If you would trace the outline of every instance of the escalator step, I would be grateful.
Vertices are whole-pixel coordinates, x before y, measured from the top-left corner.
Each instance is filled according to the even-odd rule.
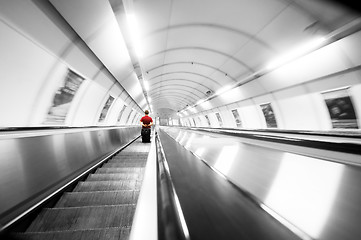
[[[64,231],[42,232],[24,233],[20,233],[14,234],[14,239],[23,240],[101,240],[128,240],[130,233],[130,228],[126,227],[116,227],[112,228],[97,229],[87,230],[82,230]]]
[[[114,158],[112,159],[111,159],[107,162],[146,162],[147,160],[147,158]]]
[[[139,191],[124,190],[122,191],[113,191],[109,192],[105,191],[93,192],[73,192],[65,193],[55,206],[55,208],[68,207],[94,206],[109,205],[133,204],[136,204],[139,195]]]
[[[93,174],[89,174],[86,180],[78,183],[72,192],[64,193],[60,199],[53,208],[46,208],[41,211],[35,220],[31,223],[26,232],[20,233],[14,233],[16,239],[43,240],[67,240],[71,239],[82,240],[96,240],[100,239],[109,240],[128,240],[138,199],[150,147],[140,142],[135,142],[113,157]]]
[[[120,154],[129,153],[133,153],[134,155],[134,153],[138,154],[147,153],[149,152],[150,146],[148,145],[144,145],[140,144],[140,145],[129,146],[125,149],[120,152]]]
[[[112,159],[117,158],[123,158],[127,159],[131,158],[136,159],[146,159],[148,157],[148,153],[140,154],[136,153],[138,154],[129,154],[125,153],[123,154],[119,154],[113,157]]]
[[[147,159],[147,157],[119,157],[117,158],[113,158],[109,160],[109,162],[112,161],[122,161],[126,162],[137,161],[146,161]]]
[[[144,167],[129,167],[117,168],[113,168],[101,167],[103,168],[98,168],[95,173],[103,174],[110,173],[135,173],[144,174]]]
[[[129,167],[145,167],[146,163],[146,161],[142,161],[136,162],[137,161],[129,162],[112,162],[108,161],[110,162],[104,164],[102,167],[110,168],[114,168]]]
[[[107,162],[109,163],[117,163],[132,164],[139,163],[141,165],[145,163],[146,163],[146,159],[112,159]]]
[[[32,223],[27,230],[27,232],[63,231],[74,230],[81,230],[105,228],[116,227],[127,227],[131,226],[135,209],[135,204],[130,205],[99,206],[83,207],[57,208],[44,209]]]
[[[81,192],[100,191],[109,191],[130,190],[139,190],[141,185],[142,181],[136,180],[123,180],[119,181],[99,181],[79,182],[77,185],[74,189],[73,192]]]
[[[109,174],[90,174],[86,180],[87,181],[107,181],[126,180],[136,179],[140,180],[143,179],[143,174],[135,173],[120,173],[122,174],[112,173],[113,174],[107,173]]]
[[[112,159],[111,159],[107,162],[146,162],[147,160],[147,158],[114,158]]]

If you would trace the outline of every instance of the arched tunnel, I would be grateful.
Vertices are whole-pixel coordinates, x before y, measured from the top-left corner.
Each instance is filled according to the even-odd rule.
[[[346,240],[361,239],[361,209],[359,205],[361,198],[361,131],[361,12],[358,4],[351,1],[260,0],[0,0],[0,239],[128,239],[132,240],[179,239],[259,239]]]

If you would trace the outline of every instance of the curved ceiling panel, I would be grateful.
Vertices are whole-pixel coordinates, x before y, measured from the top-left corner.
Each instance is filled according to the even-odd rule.
[[[229,37],[234,37],[232,36],[227,35],[229,34],[233,34],[236,36],[244,38],[248,40],[248,39],[253,37],[252,35],[247,32],[241,30],[237,28],[234,28],[229,26],[221,25],[217,23],[202,23],[198,22],[200,23],[192,23],[173,25],[169,27],[157,30],[144,37],[151,37],[155,35],[156,34],[162,33],[166,31],[173,31],[179,29],[181,29],[187,31],[186,33],[189,33],[190,28],[202,28],[196,32],[198,35],[199,31],[202,35],[205,29],[209,28],[210,33],[212,38],[213,39],[215,31],[219,31],[219,34],[224,36],[224,35],[228,36],[223,40],[227,42]],[[254,39],[254,41],[265,48],[269,48],[272,49],[272,46],[267,44],[267,42],[265,42],[259,39]],[[203,41],[205,36],[203,34],[202,43],[205,42]],[[227,34],[221,32],[222,31],[229,33]]]
[[[160,95],[156,95],[152,96],[152,100],[156,99],[161,97],[167,99],[168,102],[170,98],[171,99],[174,99],[172,98],[176,99],[177,98],[181,100],[186,102],[188,106],[189,105],[190,105],[195,101],[197,100],[192,99],[192,97],[187,96],[185,97],[184,95],[170,94],[162,94]]]
[[[281,53],[310,39],[320,32],[328,32],[351,21],[354,17],[343,18],[339,12],[334,11],[334,7],[319,1],[295,0],[284,1],[274,0],[203,0],[193,1],[187,0],[166,2],[158,0],[152,1],[134,1],[132,9],[134,13],[138,15],[142,31],[142,42],[145,48],[144,57],[140,61],[144,74],[144,78],[150,86],[148,91],[153,94],[157,90],[157,95],[168,94],[163,86],[177,86],[179,91],[171,89],[178,94],[198,95],[194,88],[198,88],[202,91],[208,89],[214,92],[225,86],[236,82],[238,83],[263,69],[269,61],[276,57]],[[172,101],[171,97],[167,95],[165,99]],[[162,86],[162,91],[158,90],[159,86]],[[181,106],[173,110],[181,110]],[[190,88],[183,88],[186,84]]]
[[[150,97],[162,95],[160,96],[181,96],[186,99],[188,99],[188,98],[192,101],[198,101],[197,97],[189,94],[189,92],[184,92],[170,89],[165,92],[154,92],[149,94]],[[189,95],[184,95],[187,94]],[[184,91],[186,91],[185,89]]]
[[[153,0],[100,1],[96,4],[85,0],[65,0],[66,4],[59,0],[49,0],[62,6],[63,15],[71,20],[77,20],[73,26],[99,57],[138,104],[147,100],[149,96],[154,98],[153,107],[161,111],[165,109],[177,112],[184,108],[184,101],[189,105],[195,105],[200,98],[206,99],[223,87],[235,86],[247,79],[253,80],[258,73],[263,71],[266,65],[281,54],[318,36],[323,36],[342,27],[360,16],[355,13],[351,14],[350,10],[336,6],[329,1],[291,0],[187,0],[175,1]],[[122,61],[110,61],[102,55],[105,50]],[[129,27],[127,17],[131,14],[135,17],[137,24]],[[104,28],[104,22],[111,20],[112,31],[106,31],[110,26]],[[95,50],[92,37],[99,39]],[[94,15],[91,24],[84,20]],[[124,41],[115,41],[119,36],[123,36]],[[100,11],[95,11],[97,5],[103,6]],[[114,17],[109,14],[112,7]],[[114,28],[117,21],[119,29]],[[116,33],[113,38],[109,33]],[[117,42],[121,45],[112,47]],[[73,9],[66,8],[74,5]],[[119,55],[121,49],[124,54]],[[126,45],[128,53],[124,50]],[[106,11],[106,15],[100,14]]]
[[[160,88],[150,91],[149,90],[149,95],[151,96],[155,94],[159,94],[166,93],[172,91],[172,92],[183,93],[185,96],[190,95],[191,95],[197,99],[197,101],[203,97],[205,96],[199,93],[198,94],[190,91],[187,89],[182,89],[175,87],[167,87],[165,88]]]
[[[173,108],[177,106],[178,105],[184,107],[188,106],[190,104],[180,99],[175,98],[174,101],[170,102],[169,101],[168,99],[160,98],[154,100],[154,104],[157,104],[157,108],[153,108],[156,110],[157,109],[166,107],[167,108]]]
[[[165,86],[177,84],[181,84],[184,85],[184,83],[188,83],[186,84],[193,87],[196,87],[207,94],[207,91],[212,91],[209,87],[196,81],[191,80],[187,79],[167,79],[154,83],[150,85],[150,89],[156,88],[160,86]]]
[[[169,87],[179,89],[187,89],[185,90],[189,91],[196,93],[197,92],[201,94],[201,96],[206,97],[207,97],[207,93],[206,95],[205,91],[202,91],[195,87],[190,86],[186,84],[168,84],[166,85],[160,85],[156,87],[155,86],[152,90],[156,91],[160,89],[162,90],[167,87]]]
[[[172,94],[164,94],[154,95],[152,96],[152,100],[162,97],[163,98],[169,99],[176,98],[183,100],[184,101],[188,103],[186,104],[191,104],[196,100],[189,96],[184,97],[186,96],[179,94],[181,95],[178,95],[174,93]]]
[[[185,107],[186,106],[192,103],[193,102],[182,97],[176,96],[171,97],[173,98],[174,102],[169,102],[169,98],[166,96],[156,96],[158,97],[153,97],[152,100],[154,103],[158,101],[159,102],[161,100],[165,103],[172,105],[176,102],[178,103],[182,103]],[[160,106],[159,106],[157,107],[162,107]]]
[[[197,62],[192,62],[172,62],[153,67],[153,68],[146,70],[146,74],[152,73],[154,75],[158,75],[162,73],[162,71],[172,72],[175,71],[180,71],[180,69],[186,69],[191,67],[192,68],[196,70],[196,72],[204,75],[209,74],[218,73],[227,76],[236,82],[236,79],[231,75],[228,73],[214,66],[203,63]],[[188,66],[191,65],[193,66]]]
[[[152,57],[159,55],[164,55],[166,60],[169,62],[173,61],[173,58],[177,59],[177,58],[181,57],[185,59],[188,58],[190,62],[208,62],[212,59],[223,60],[223,61],[227,60],[231,60],[238,64],[242,68],[252,73],[255,71],[244,62],[234,57],[233,58],[233,54],[213,48],[200,46],[185,46],[181,47],[168,48],[162,51],[156,52],[152,55],[148,56],[146,59],[150,61],[152,60]]]
[[[218,88],[222,86],[222,83],[205,75],[194,72],[183,71],[179,71],[177,72],[166,72],[159,75],[153,77],[148,80],[150,84],[154,84],[155,82],[162,81],[164,77],[165,78],[169,78],[171,77],[181,79],[181,78],[188,79],[194,79],[200,82],[200,83],[204,83],[210,86],[217,86]],[[226,80],[228,83],[233,81],[231,81],[227,78]]]
[[[176,99],[175,99],[171,102],[170,103],[168,99],[163,99],[159,98],[161,99],[156,99],[153,104],[156,104],[157,106],[158,107],[154,107],[154,112],[159,112],[159,109],[164,108],[169,108],[174,110],[175,107],[181,107],[185,108],[185,107],[189,106],[189,104],[183,101]]]

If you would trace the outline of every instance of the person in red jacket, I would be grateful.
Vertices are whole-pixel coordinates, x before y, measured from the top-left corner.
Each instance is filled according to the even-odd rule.
[[[153,125],[153,121],[151,117],[149,115],[148,117],[149,111],[147,110],[145,110],[145,116],[143,116],[140,120],[141,126],[142,124],[142,129],[141,133],[142,137],[142,142],[150,142],[151,126]]]

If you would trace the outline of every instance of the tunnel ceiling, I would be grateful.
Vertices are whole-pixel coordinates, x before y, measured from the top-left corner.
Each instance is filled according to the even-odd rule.
[[[119,82],[130,92],[136,92],[132,97],[140,104],[146,97],[150,98],[153,111],[157,112],[163,109],[178,111],[195,104],[200,100],[207,98],[223,87],[235,84],[264,68],[267,63],[284,52],[318,35],[325,35],[354,20],[353,14],[345,13],[350,10],[326,1],[292,0],[173,0],[147,0],[127,1],[113,0],[109,1],[61,0],[50,0],[80,35],[87,31],[87,37],[83,38],[92,48],[94,44],[99,44],[99,50],[93,52],[100,56],[102,47],[113,47],[113,64],[105,64],[116,76]],[[111,42],[105,37],[97,43],[88,40],[95,34],[101,35],[105,32],[98,29],[104,27],[101,22],[97,24],[88,24],[90,19],[98,18],[103,13],[103,19],[116,19],[124,41]],[[126,22],[126,15],[134,14],[137,26],[132,29],[138,32],[136,45]],[[135,72],[138,79],[123,77],[131,71]],[[116,44],[127,47],[127,54],[121,49]],[[112,9],[111,14],[100,9]],[[142,55],[137,55],[137,50]]]

